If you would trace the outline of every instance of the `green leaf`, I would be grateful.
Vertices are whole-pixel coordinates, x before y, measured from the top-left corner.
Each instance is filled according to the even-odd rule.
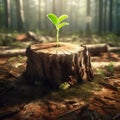
[[[47,16],[52,23],[56,26],[58,23],[58,19],[56,15],[52,13],[48,14]]]
[[[69,25],[69,23],[65,22],[58,24],[57,27],[59,29],[63,27],[64,26]]]
[[[61,15],[58,19],[58,21],[59,23],[63,21],[64,19],[68,18],[68,15]]]
[[[70,86],[71,85],[67,82],[62,83],[59,87],[60,89],[65,90],[69,88]]]

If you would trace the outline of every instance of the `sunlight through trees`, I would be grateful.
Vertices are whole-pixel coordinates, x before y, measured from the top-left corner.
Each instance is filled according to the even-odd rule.
[[[59,16],[62,14],[67,14],[69,17],[69,21],[70,25],[69,27],[62,30],[62,32],[71,33],[89,33],[89,32],[93,33],[97,33],[101,34],[107,32],[113,32],[119,34],[120,32],[120,23],[119,25],[120,17],[120,1],[116,0],[16,0],[0,0],[0,25],[1,29],[11,29],[20,31],[23,30],[33,30],[48,31],[53,30],[53,26],[49,24],[48,25],[49,21],[45,18],[48,13],[53,13]]]

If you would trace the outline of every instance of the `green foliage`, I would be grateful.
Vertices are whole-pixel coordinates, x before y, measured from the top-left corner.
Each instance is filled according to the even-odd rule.
[[[0,45],[7,46],[5,45],[9,45],[14,41],[13,38],[12,34],[5,34],[1,33],[0,36]]]
[[[114,72],[114,66],[112,62],[111,62],[106,66],[106,70],[112,75]]]
[[[38,29],[36,29],[32,32],[35,32],[37,36],[39,36],[43,35],[43,32]]]
[[[103,36],[104,42],[112,44],[116,46],[120,46],[120,41],[119,43],[120,39],[120,36],[115,35],[117,34],[111,33],[107,33],[109,34],[106,34]]]
[[[26,60],[25,59],[23,56],[19,55],[15,57],[10,57],[7,62],[9,63],[7,64],[12,64],[14,62],[15,64],[16,61],[20,63],[22,63]]]
[[[69,23],[67,22],[61,22],[69,17],[67,16],[69,15],[62,15],[58,18],[55,14],[51,13],[47,15],[48,19],[54,24],[52,25],[55,25],[57,32],[56,36],[57,42],[57,47],[59,43],[59,30],[63,27],[67,25],[69,25]]]
[[[18,34],[18,32],[16,31],[8,33],[6,32],[5,34],[4,32],[2,33],[0,33],[0,46],[9,46],[11,48],[24,48],[25,46],[25,44],[19,41],[15,41],[15,39]]]
[[[65,82],[60,85],[60,89],[63,89],[64,90],[69,88],[70,86],[71,85],[67,82]]]
[[[96,72],[99,78],[102,79],[105,77],[105,71],[104,70],[99,68],[99,70],[98,68]]]
[[[58,20],[57,16],[52,13],[48,14],[47,16],[52,23],[53,23],[56,27],[58,22],[56,21]]]
[[[52,98],[59,100],[61,100],[67,98],[79,98],[87,101],[89,97],[91,97],[93,95],[93,91],[96,90],[98,91],[101,90],[101,86],[97,83],[93,82],[87,82],[89,83],[75,85],[74,87],[70,87],[69,89],[61,89],[58,91],[53,91],[48,94],[47,93],[47,97],[46,95],[47,99]]]

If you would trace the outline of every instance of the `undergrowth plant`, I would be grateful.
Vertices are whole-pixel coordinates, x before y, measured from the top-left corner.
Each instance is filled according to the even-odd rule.
[[[107,70],[112,76],[114,72],[114,65],[111,61],[106,67]]]
[[[68,15],[62,15],[59,17],[58,17],[54,14],[53,13],[49,13],[47,16],[49,20],[54,24],[52,25],[55,25],[57,31],[56,35],[57,45],[58,48],[59,44],[59,30],[64,26],[69,25],[69,23],[67,22],[63,22],[63,19],[64,21],[67,17],[68,19]]]

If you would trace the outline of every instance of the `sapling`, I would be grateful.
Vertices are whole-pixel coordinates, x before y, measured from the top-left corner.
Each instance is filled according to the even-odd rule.
[[[67,22],[63,22],[63,19],[64,21],[67,17],[68,19],[68,15],[62,15],[59,17],[58,18],[55,14],[51,13],[47,15],[48,19],[54,24],[52,25],[55,25],[57,33],[56,34],[57,48],[59,45],[59,30],[64,26],[65,26],[70,24]]]

